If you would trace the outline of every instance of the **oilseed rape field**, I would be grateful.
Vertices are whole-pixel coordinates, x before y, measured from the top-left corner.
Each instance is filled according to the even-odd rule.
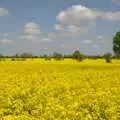
[[[120,120],[120,60],[112,60],[112,63],[107,63],[103,60],[85,60],[81,62],[76,61],[71,59],[67,59],[59,61],[54,60],[48,61],[43,60],[45,59],[28,59],[25,61],[11,61],[9,58],[5,61],[1,61],[0,64],[0,120]]]

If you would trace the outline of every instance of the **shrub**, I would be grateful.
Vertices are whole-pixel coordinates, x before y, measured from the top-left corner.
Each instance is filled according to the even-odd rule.
[[[110,53],[105,53],[103,57],[104,57],[104,58],[107,63],[111,63],[112,61],[111,62],[112,54]]]

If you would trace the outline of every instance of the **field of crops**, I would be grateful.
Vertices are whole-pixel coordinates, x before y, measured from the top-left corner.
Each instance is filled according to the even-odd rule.
[[[47,61],[40,59],[36,59],[32,60],[28,59],[27,61],[11,61],[9,60],[0,62],[0,120],[120,120],[120,60],[113,60],[112,63],[105,63],[104,60],[86,60],[79,62],[73,60],[67,59],[59,61],[51,60],[53,61]]]

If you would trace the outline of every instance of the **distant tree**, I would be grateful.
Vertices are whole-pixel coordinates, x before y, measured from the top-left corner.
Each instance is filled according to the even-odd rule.
[[[33,58],[34,56],[32,53],[28,52],[29,53],[23,52],[21,55],[20,53],[20,57],[25,58]]]
[[[21,53],[17,52],[19,53],[17,53],[12,57],[19,58],[21,55]]]
[[[28,52],[25,52],[21,53],[17,53],[12,57],[17,58],[33,58],[35,56],[33,54],[29,52],[27,53]]]
[[[84,59],[84,55],[82,53],[81,54],[79,50],[75,50],[73,54],[72,55],[73,58],[79,61],[82,61]]]
[[[54,52],[52,56],[54,59],[58,60],[62,60],[64,58],[62,54],[55,52]]]
[[[3,56],[0,52],[0,61],[5,61],[5,56]]]
[[[115,54],[115,55],[120,57],[120,31],[118,32],[116,32],[115,36],[113,38],[113,50]]]
[[[108,52],[107,54],[106,52],[103,56],[107,63],[111,63],[112,55],[112,54]]]
[[[48,56],[49,55],[45,54],[41,57],[45,58],[48,57]]]
[[[72,58],[72,55],[70,54],[66,55],[66,54],[62,57],[67,58]]]
[[[44,58],[46,59],[44,60],[51,61],[51,57],[49,56],[48,56]]]
[[[46,54],[43,55],[39,57],[42,58],[43,58],[47,61],[50,61],[51,60],[51,56],[49,56]]]
[[[16,61],[16,59],[15,58],[11,58],[11,61]]]

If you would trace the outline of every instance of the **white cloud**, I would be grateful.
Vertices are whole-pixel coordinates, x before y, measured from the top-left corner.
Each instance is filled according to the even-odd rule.
[[[66,11],[62,11],[57,15],[56,19],[59,21],[61,22],[59,23],[66,24],[82,24],[83,21],[87,21],[89,25],[90,24],[95,22],[92,21],[94,21],[98,18],[103,18],[101,19],[105,18],[107,20],[120,20],[120,13],[119,11],[115,12],[104,12],[89,8],[86,7],[81,5],[76,5],[72,6],[72,7],[65,10]]]
[[[13,41],[8,39],[4,39],[6,38],[0,40],[0,44],[9,44],[13,43]]]
[[[96,19],[99,15],[100,13],[97,11],[95,11],[84,6],[80,5],[76,5],[72,6],[73,7],[66,9],[68,10],[62,11],[60,12],[56,18],[57,18],[57,21],[58,19],[61,23],[68,24],[80,24],[82,20],[83,21],[88,20],[93,20],[91,21],[95,20],[96,20]]]
[[[102,14],[101,18],[106,19],[104,20],[108,20],[115,21],[120,20],[120,12],[119,11],[117,12],[106,12]]]
[[[25,29],[24,32],[28,34],[40,34],[41,33],[39,29]]]
[[[36,42],[53,42],[53,40],[49,38],[40,38],[39,36],[31,35],[23,35],[25,36],[21,36],[20,39],[29,40],[27,41]]]
[[[27,28],[35,29],[39,29],[40,27],[38,24],[34,23],[28,23],[26,24],[25,24],[24,28],[28,29]]]
[[[69,32],[76,32],[80,31],[80,28],[78,26],[74,25],[69,25],[66,27]]]
[[[0,8],[0,16],[8,16],[9,14],[8,9],[4,8]]]
[[[23,35],[25,36],[21,36],[20,39],[26,39],[24,40],[34,41],[39,39],[33,35]]]
[[[88,32],[88,28],[86,27],[80,27],[76,25],[68,25],[67,27],[66,25],[66,30],[71,33],[77,33],[78,31],[79,34]]]
[[[79,36],[84,33],[88,33],[88,31],[94,27],[96,27],[96,20],[99,19],[104,20],[115,21],[120,20],[120,13],[119,11],[113,12],[105,12],[94,9],[89,8],[81,5],[73,5],[73,6],[66,9],[67,10],[60,11],[58,15],[56,17],[57,21],[61,24],[54,25],[55,30],[60,30],[60,32],[55,33],[51,33],[47,36],[49,36],[53,38],[66,37],[75,36]],[[64,28],[62,27],[60,26],[64,26]]]
[[[0,44],[10,44],[14,43],[13,40],[12,40],[8,38],[9,36],[9,34],[7,33],[1,33],[0,36]]]
[[[55,30],[63,30],[64,29],[61,25],[57,24],[55,24],[54,27]]]
[[[61,23],[59,24],[64,26],[64,31],[65,31],[64,33],[60,33],[59,36],[65,37],[69,36],[67,37],[72,36],[78,36],[84,33],[87,33],[89,29],[90,29],[96,26],[96,25],[95,21],[97,17],[98,17],[100,13],[97,11],[93,11],[93,10],[88,8],[81,5],[76,5],[72,6],[72,7],[60,12],[56,17],[56,19]]]
[[[57,21],[61,22],[59,23],[61,24],[55,28],[60,29],[60,25],[65,25],[63,26],[65,26],[64,30],[68,30],[70,33],[72,32],[76,33],[74,32],[79,32],[80,34],[83,33],[87,33],[89,29],[94,28],[92,27],[96,27],[96,20],[99,19],[106,20],[115,21],[120,20],[120,13],[119,11],[113,12],[105,12],[99,11],[95,9],[88,8],[84,6],[80,5],[75,5],[71,7],[66,9],[66,10],[59,12],[59,13],[56,17]]]
[[[24,33],[29,34],[41,34],[40,27],[38,24],[34,23],[28,23],[24,25]]]
[[[84,40],[80,43],[88,44],[92,43],[92,40]]]
[[[102,35],[98,35],[97,38],[98,40],[102,40],[103,38],[103,36]]]
[[[43,32],[40,31],[40,26],[38,24],[34,23],[28,23],[24,25],[24,35],[19,37],[21,38],[20,39],[26,40],[34,42],[51,42],[55,41],[50,38],[48,36],[47,38],[45,37],[42,37],[38,35],[42,33],[43,35]],[[45,35],[49,35],[45,33],[44,33]]]
[[[66,37],[79,36],[84,33],[87,33],[88,32],[88,28],[86,27],[79,27],[76,25],[69,25],[65,26],[62,30],[62,31],[55,33],[48,33],[48,37],[53,38],[59,38]]]

